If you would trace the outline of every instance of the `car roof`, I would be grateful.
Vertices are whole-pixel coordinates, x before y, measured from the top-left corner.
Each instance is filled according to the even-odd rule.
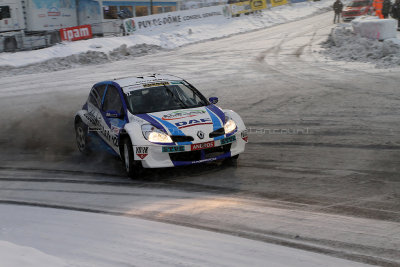
[[[127,77],[114,79],[114,82],[118,83],[121,88],[137,85],[141,85],[157,83],[161,82],[176,81],[183,81],[183,79],[176,76],[171,75],[151,74],[151,75],[132,77]]]

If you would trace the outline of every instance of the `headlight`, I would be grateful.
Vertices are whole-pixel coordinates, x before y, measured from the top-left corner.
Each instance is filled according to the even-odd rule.
[[[237,127],[235,122],[231,119],[228,117],[227,116],[227,121],[224,126],[224,129],[226,134],[233,132],[236,128]]]
[[[144,124],[146,125],[142,125],[142,131],[143,135],[148,141],[156,143],[171,143],[173,142],[171,138],[171,137],[155,127],[149,124]]]

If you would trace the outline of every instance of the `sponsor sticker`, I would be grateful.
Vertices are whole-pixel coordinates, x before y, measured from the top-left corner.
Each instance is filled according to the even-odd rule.
[[[136,147],[136,154],[139,158],[143,160],[148,154],[148,147]]]
[[[248,140],[248,135],[247,130],[246,130],[241,133],[241,137],[247,144]]]
[[[192,119],[188,121],[183,121],[175,123],[175,127],[176,126],[180,129],[198,125],[209,124],[213,124],[210,118],[206,118],[202,119]]]
[[[122,128],[116,127],[118,126],[111,125],[111,132],[113,132],[113,133],[118,135],[121,129]]]
[[[144,89],[145,88],[154,87],[168,85],[171,83],[167,82],[157,82],[159,83],[155,83],[143,84]]]
[[[210,141],[210,142],[201,143],[197,144],[193,144],[191,145],[191,149],[192,151],[205,149],[214,147],[215,146],[215,142],[214,141]]]
[[[172,153],[175,152],[183,152],[185,151],[185,147],[183,146],[164,146],[166,147],[162,147],[162,152]]]
[[[167,114],[165,114],[162,118],[162,120],[173,120],[180,119],[197,116],[206,113],[205,111],[201,110],[190,110],[186,111],[177,111]]]
[[[234,135],[223,139],[221,139],[221,145],[223,145],[231,143],[235,141],[236,141],[236,136]]]

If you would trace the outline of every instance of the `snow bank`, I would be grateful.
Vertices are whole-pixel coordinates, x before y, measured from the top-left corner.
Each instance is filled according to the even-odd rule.
[[[333,29],[327,41],[322,44],[322,47],[326,50],[322,50],[321,53],[335,60],[348,61],[355,61],[375,64],[376,67],[381,68],[391,68],[400,66],[400,44],[399,39],[394,38],[384,40],[386,41],[381,42],[375,39],[366,38],[356,34],[350,29],[340,26],[334,29]]]
[[[208,19],[207,21],[194,21],[189,25],[173,25],[148,32],[138,33],[128,36],[100,38],[60,44],[45,49],[12,53],[0,53],[0,66],[9,69],[47,61],[56,58],[63,58],[63,62],[61,68],[69,67],[77,64],[81,64],[80,61],[86,61],[85,64],[89,64],[93,62],[92,53],[102,53],[100,61],[105,60],[116,60],[109,56],[110,52],[124,45],[129,49],[138,45],[151,45],[151,48],[157,47],[165,49],[172,49],[184,45],[201,41],[224,37],[231,35],[268,27],[306,17],[317,12],[325,11],[326,9],[331,7],[331,0],[324,0],[317,2],[306,2],[272,8],[255,15],[227,19],[222,16]],[[49,68],[54,68],[55,61],[49,63]],[[76,56],[69,58],[72,55],[78,55],[79,61],[76,60]],[[87,56],[84,54],[89,54],[88,60],[82,60]]]
[[[393,38],[396,38],[397,30],[397,20],[391,19],[380,19],[376,17],[359,17],[351,22],[353,29],[354,33],[358,34],[362,37],[373,39],[382,40]]]
[[[50,255],[48,255],[36,249],[28,247],[23,246],[19,246],[15,244],[8,242],[0,240],[0,256],[1,266],[4,267],[29,266],[54,267],[64,267],[71,266],[62,260]]]

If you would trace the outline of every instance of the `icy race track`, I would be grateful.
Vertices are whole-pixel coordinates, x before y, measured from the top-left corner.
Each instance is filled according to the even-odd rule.
[[[332,27],[330,12],[303,20],[228,38],[205,42],[124,61],[48,73],[26,74],[0,78],[1,131],[0,136],[0,203],[40,206],[103,213],[118,216],[128,216],[210,230],[327,254],[360,262],[390,266],[400,265],[400,113],[399,70],[376,70],[365,65],[350,65],[326,62],[312,53],[313,47],[326,39]],[[119,161],[105,155],[89,160],[75,150],[73,126],[73,115],[82,105],[92,84],[100,80],[143,73],[162,73],[166,72],[187,78],[207,96],[218,96],[222,107],[234,109],[243,117],[249,128],[268,130],[251,134],[246,152],[242,154],[237,167],[216,164],[158,171],[147,171],[141,180],[126,179]]]

